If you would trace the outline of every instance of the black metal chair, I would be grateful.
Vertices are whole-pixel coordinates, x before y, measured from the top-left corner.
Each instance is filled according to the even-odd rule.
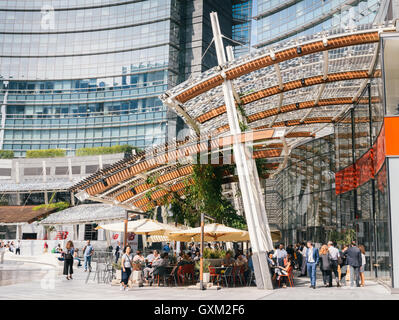
[[[226,285],[226,287],[229,287],[228,284],[229,281],[232,281],[233,277],[233,267],[227,267],[224,273],[221,276],[223,280],[224,278]]]

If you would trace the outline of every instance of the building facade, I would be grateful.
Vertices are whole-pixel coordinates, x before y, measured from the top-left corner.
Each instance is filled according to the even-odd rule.
[[[184,124],[160,102],[157,96],[190,76],[216,65],[216,58],[213,46],[204,54],[212,39],[209,15],[210,11],[220,11],[222,30],[227,37],[232,38],[232,1],[224,1],[221,5],[210,0],[192,1],[169,0],[119,1],[112,0],[52,1],[50,7],[47,1],[1,1],[0,8],[0,97],[1,108],[0,149],[13,150],[16,157],[24,156],[27,150],[56,148],[67,149],[67,155],[74,155],[75,150],[84,147],[95,147],[128,144],[142,148],[159,144],[175,137]]]
[[[326,30],[334,29],[338,27],[347,28],[352,28],[357,25],[373,22],[377,14],[381,1],[376,0],[301,0],[258,0],[257,5],[257,15],[254,17],[257,22],[257,39],[256,48],[261,48],[280,41],[313,34]]]

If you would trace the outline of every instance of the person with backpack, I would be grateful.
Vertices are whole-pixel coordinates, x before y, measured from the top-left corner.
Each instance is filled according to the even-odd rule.
[[[66,275],[66,279],[69,280],[73,279],[72,278],[73,270],[73,260],[74,250],[74,246],[72,241],[68,241],[66,245],[65,249],[62,253],[62,255],[64,259],[64,266],[63,275]]]
[[[132,255],[130,246],[127,246],[123,252],[121,266],[121,272],[122,270],[121,278],[121,282],[122,284],[120,290],[123,291],[128,291],[128,283],[133,267],[132,261],[133,259],[133,253]]]
[[[329,250],[327,245],[323,245],[320,250],[319,256],[320,258],[320,268],[322,272],[323,278],[323,280],[325,287],[332,287],[332,267],[331,269],[332,260],[330,255]]]

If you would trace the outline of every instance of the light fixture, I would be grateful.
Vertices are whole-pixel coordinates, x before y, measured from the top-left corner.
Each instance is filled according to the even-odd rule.
[[[107,180],[106,182],[105,178],[102,178],[101,181],[106,188],[108,185]]]
[[[302,53],[302,49],[301,46],[298,46],[297,49],[297,54],[301,54]]]
[[[81,191],[76,194],[75,195],[75,196],[78,200],[82,202],[85,201],[85,200],[90,198],[90,195],[85,191]]]

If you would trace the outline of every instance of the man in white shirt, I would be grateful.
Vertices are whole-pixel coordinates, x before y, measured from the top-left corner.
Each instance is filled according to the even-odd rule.
[[[278,249],[277,249],[273,255],[273,258],[276,258],[278,267],[279,266],[283,266],[284,268],[284,260],[287,256],[287,253],[285,249],[284,248],[284,244],[281,243]]]
[[[329,252],[332,262],[332,270],[335,276],[335,279],[337,283],[337,287],[340,287],[340,284],[338,274],[338,259],[340,256],[339,251],[334,245],[332,241],[329,241],[328,244],[328,248]]]
[[[305,243],[303,242],[301,243],[302,251],[301,249],[302,258],[301,273],[300,277],[306,276],[307,274],[307,265],[306,256],[307,248]]]

